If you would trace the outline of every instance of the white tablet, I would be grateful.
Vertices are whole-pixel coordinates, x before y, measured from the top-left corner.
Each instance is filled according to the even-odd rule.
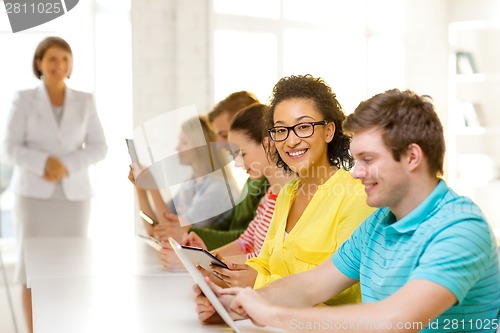
[[[132,163],[136,163],[139,164],[139,162],[133,139],[125,139],[128,148],[128,152],[130,156],[131,160]]]
[[[241,332],[235,324],[233,320],[213,291],[204,279],[202,275],[187,256],[184,252],[185,251],[179,243],[170,237],[169,241],[172,247],[179,258],[196,283],[200,288],[211,303],[217,312],[226,323],[230,327],[232,328],[234,332],[239,333]]]
[[[146,235],[138,234],[137,236],[143,239],[145,242],[156,250],[159,251],[162,249],[162,245],[160,241],[152,237]]]

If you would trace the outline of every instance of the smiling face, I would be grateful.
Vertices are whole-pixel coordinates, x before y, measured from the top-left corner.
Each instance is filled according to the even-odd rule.
[[[46,81],[59,82],[63,81],[70,75],[72,67],[72,57],[70,53],[62,48],[54,46],[47,49],[44,54],[42,59],[37,61],[37,66],[40,71],[43,75]]]
[[[306,177],[312,174],[312,168],[319,167],[331,168],[327,155],[328,143],[333,139],[334,131],[334,126],[332,122],[326,125],[321,125],[315,126],[313,135],[307,138],[300,138],[291,130],[286,140],[280,142],[276,142],[276,147],[280,156],[293,172],[297,173],[301,177]],[[310,99],[296,98],[291,98],[283,101],[276,105],[274,113],[274,126],[292,126],[302,122],[316,122],[324,120],[321,113],[317,109],[314,102]]]
[[[267,158],[266,153],[262,145],[249,138],[243,131],[234,130],[229,132],[229,142],[239,147],[239,152],[235,160],[235,166],[240,167],[245,169],[251,179],[257,179],[263,176],[270,164]]]
[[[400,161],[396,161],[387,146],[383,143],[381,129],[373,128],[354,133],[350,148],[356,163],[352,173],[353,177],[360,180],[365,187],[365,191],[367,195],[367,205],[374,207],[389,207],[393,213],[400,210],[406,197],[410,187],[409,182],[409,172],[406,155],[401,156]]]

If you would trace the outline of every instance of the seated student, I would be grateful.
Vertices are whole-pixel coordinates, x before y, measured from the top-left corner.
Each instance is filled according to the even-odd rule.
[[[351,152],[357,161],[352,175],[364,183],[368,205],[379,207],[352,235],[332,257],[313,270],[290,276],[259,290],[235,288],[225,289],[212,286],[232,311],[233,317],[250,317],[254,323],[301,332],[311,331],[310,325],[314,325],[314,331],[373,332],[495,332],[499,326],[500,306],[500,276],[496,246],[491,230],[480,210],[469,198],[461,196],[452,191],[440,177],[442,173],[445,148],[442,126],[432,105],[425,96],[418,96],[410,91],[390,90],[361,103],[344,123],[344,128],[352,134]],[[364,304],[317,308],[313,307],[359,281]],[[197,309],[201,322],[216,322],[213,309],[197,288]]]
[[[277,199],[273,218],[260,254],[256,257],[248,260],[246,264],[232,265],[231,270],[215,267],[214,271],[230,286],[248,286],[260,288],[273,281],[290,274],[306,271],[318,265],[332,254],[374,209],[366,205],[366,197],[361,182],[352,178],[351,174],[347,171],[354,163],[348,149],[349,139],[343,132],[341,124],[345,116],[340,105],[330,87],[321,79],[306,75],[286,77],[282,79],[275,85],[271,102],[271,110],[267,113],[266,122],[270,137],[276,143],[271,158],[278,166],[298,176],[282,189]],[[351,303],[360,301],[359,287],[355,286],[330,302]]]
[[[259,204],[256,216],[242,235],[237,239],[221,247],[216,250],[219,256],[226,257],[226,261],[233,263],[243,263],[248,259],[258,255],[264,241],[273,214],[277,196],[281,188],[295,176],[286,173],[268,160],[266,154],[266,150],[272,143],[264,129],[263,118],[269,107],[256,103],[245,108],[236,115],[231,124],[228,139],[238,150],[233,152],[237,156],[235,160],[237,166],[243,167],[249,175],[249,179],[259,179],[264,175],[269,183],[269,188]],[[162,264],[167,270],[173,271],[184,270],[176,255],[170,247],[165,247],[160,252],[160,257]],[[206,245],[196,233],[190,232],[183,241],[183,245],[201,247],[206,249]]]
[[[266,192],[269,185],[265,177],[257,179],[248,179],[242,192],[242,196],[229,215],[220,222],[215,225],[208,227],[199,227],[195,225],[189,229],[201,237],[209,250],[215,249],[236,239],[244,232],[250,222],[255,216],[257,208],[261,199]],[[227,142],[228,133],[230,124],[235,115],[243,108],[255,103],[258,103],[258,99],[251,93],[246,91],[239,91],[231,94],[217,104],[209,114],[208,118],[214,129],[217,142]],[[171,233],[179,235],[185,232],[182,228],[178,230],[170,230]],[[175,221],[175,216],[167,215],[170,220]]]
[[[162,217],[167,213],[176,215],[185,231],[193,224],[205,226],[217,223],[231,208],[228,190],[228,186],[234,194],[236,188],[229,177],[223,177],[216,173],[219,162],[224,156],[217,156],[219,152],[209,147],[208,143],[215,141],[215,136],[209,127],[207,120],[203,117],[195,117],[183,123],[179,136],[179,142],[177,146],[179,164],[191,166],[193,178],[183,182],[177,193],[169,202],[165,203],[159,190],[152,188],[146,190],[136,183],[132,170],[129,175],[130,180],[134,183],[139,201],[140,209],[158,221],[158,225],[154,226],[145,222],[146,231],[151,235],[161,240],[165,240],[169,236],[168,232],[171,221],[167,221]]]

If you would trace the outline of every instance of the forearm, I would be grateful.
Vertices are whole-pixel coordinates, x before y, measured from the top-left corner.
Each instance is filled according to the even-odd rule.
[[[317,267],[301,273],[289,275],[281,279],[274,281],[267,286],[257,290],[260,294],[272,304],[281,306],[298,307],[308,307],[315,306],[328,300],[355,284],[357,280],[349,278],[340,272],[335,266],[329,258]],[[299,290],[302,292],[293,292]]]
[[[303,309],[287,309],[282,305],[278,307],[272,307],[273,315],[268,317],[268,325],[282,327],[290,331],[302,332],[311,331],[304,325],[315,323],[314,332],[419,332],[437,317],[455,304],[458,300],[451,291],[441,285],[425,280],[412,280],[402,287],[395,293],[381,301],[361,304]],[[436,330],[441,331],[446,330],[441,321],[441,326]],[[336,280],[330,280],[332,285]],[[322,280],[318,284],[326,282]]]
[[[273,311],[274,316],[270,316],[270,326],[282,328],[288,331],[293,332],[375,332],[379,333],[390,332],[417,332],[423,329],[427,324],[427,322],[407,322],[397,318],[398,316],[393,309],[386,309],[382,302],[362,304],[337,306],[331,307],[301,308],[292,309],[284,307],[275,307]]]
[[[168,223],[168,221],[164,216],[164,214],[167,214],[172,213],[170,209],[163,199],[163,198],[159,190],[153,189],[154,190],[149,190],[156,214],[155,214],[158,220],[157,221],[161,223]]]
[[[152,207],[149,201],[148,195],[146,190],[136,187],[136,196],[138,201],[139,207],[140,211],[141,210],[149,216],[156,220],[157,220],[156,216]],[[149,236],[153,236],[153,226],[145,221],[143,221],[143,224]]]
[[[289,292],[295,290],[303,290],[305,286],[312,286],[304,277],[303,274],[293,274],[280,279],[277,279],[263,287],[255,290],[270,303],[277,306],[296,307],[309,307],[317,305],[322,302],[310,297],[313,293],[300,292],[302,293]]]
[[[189,230],[196,233],[204,242],[208,250],[212,250],[220,247],[233,241],[239,237],[244,231],[244,229],[236,230],[222,231],[224,230],[218,230],[211,228],[205,228],[193,227]]]
[[[220,254],[220,255],[224,257],[235,256],[245,255],[245,254],[242,249],[238,242],[238,240],[235,240],[230,243],[223,246],[215,250]]]
[[[235,264],[245,264],[245,263],[247,259],[247,255],[245,254],[240,254],[242,255],[238,255],[226,256],[225,259],[229,262]]]

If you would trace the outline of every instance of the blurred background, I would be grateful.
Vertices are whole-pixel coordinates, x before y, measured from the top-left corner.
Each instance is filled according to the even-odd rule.
[[[133,188],[127,179],[129,159],[123,138],[132,136],[135,127],[170,110],[194,104],[200,113],[206,113],[218,101],[234,91],[247,90],[254,92],[263,102],[267,101],[273,86],[281,77],[294,74],[309,74],[322,77],[332,86],[346,112],[351,113],[361,100],[390,88],[409,89],[432,97],[446,130],[447,147],[445,179],[460,193],[470,195],[480,205],[496,232],[500,235],[500,149],[497,144],[500,137],[500,0],[162,0],[80,0],[75,8],[55,20],[23,32],[13,34],[4,10],[0,10],[0,134],[3,138],[6,119],[15,92],[39,84],[32,74],[31,63],[35,46],[46,36],[57,35],[66,39],[73,48],[74,68],[68,84],[74,88],[93,93],[109,146],[108,157],[92,169],[94,192],[90,236],[119,239],[135,232],[137,221],[134,204]],[[8,189],[10,167],[0,160],[1,190],[0,247],[9,280],[16,260],[15,247],[15,228],[11,219],[12,194]],[[0,279],[0,331],[8,333],[11,326],[3,281]],[[17,293],[15,285],[10,288]]]

